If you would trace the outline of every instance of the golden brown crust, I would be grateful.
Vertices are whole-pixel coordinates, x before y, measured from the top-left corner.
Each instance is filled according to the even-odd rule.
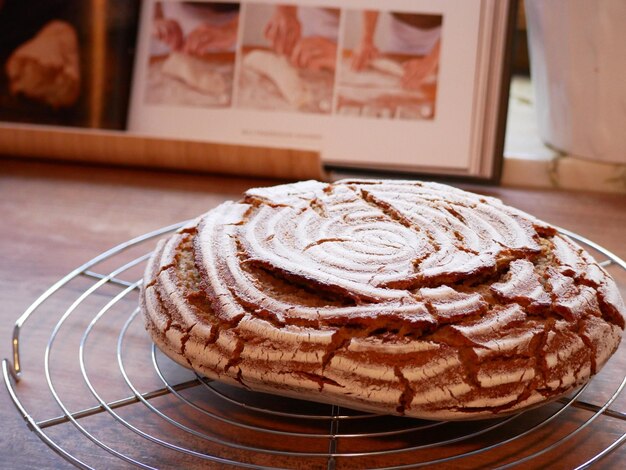
[[[495,200],[434,183],[383,181],[343,181],[333,184],[310,182],[249,190],[241,202],[221,204],[172,237],[156,254],[146,273],[142,307],[148,330],[159,347],[180,363],[212,378],[256,390],[340,404],[364,410],[436,419],[473,419],[513,412],[555,398],[584,383],[601,368],[620,343],[626,309],[612,279],[586,252],[547,224]]]
[[[34,37],[17,48],[8,59],[5,66],[7,75],[9,79],[9,87],[12,94],[21,94],[43,102],[55,108],[68,107],[75,104],[80,94],[80,65],[78,41],[76,32],[73,26],[66,22],[57,20],[53,20],[46,24]]]

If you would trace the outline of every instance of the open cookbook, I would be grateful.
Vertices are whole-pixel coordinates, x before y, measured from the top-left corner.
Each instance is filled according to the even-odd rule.
[[[146,135],[220,143],[317,151],[326,166],[395,170],[438,175],[451,175],[482,179],[497,179],[502,144],[508,86],[506,60],[512,14],[511,3],[489,0],[460,2],[417,0],[392,0],[383,3],[363,0],[335,1],[293,1],[287,4],[269,0],[261,2],[199,2],[149,1],[143,2],[128,129]]]

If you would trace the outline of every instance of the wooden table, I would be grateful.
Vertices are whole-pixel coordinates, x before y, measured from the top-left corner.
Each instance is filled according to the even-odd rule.
[[[101,167],[30,162],[6,159],[0,161],[0,292],[1,305],[0,348],[3,357],[11,357],[11,334],[14,321],[44,290],[73,269],[107,249],[146,232],[193,217],[228,199],[237,199],[247,187],[272,184],[276,181]],[[598,242],[621,257],[626,259],[626,197],[618,195],[479,187],[471,189],[501,198],[506,202]],[[50,450],[29,430],[17,412],[3,386],[0,395],[0,421],[3,427],[0,439],[1,468],[62,468],[70,466]],[[523,467],[571,468],[583,462],[626,431],[626,420],[602,415],[591,426],[555,451],[532,461]],[[43,339],[39,333],[47,328],[45,335],[50,335],[50,319],[42,315],[24,327],[24,375],[15,388],[39,421],[62,414],[45,389],[41,393],[42,377],[33,364],[43,359],[30,357],[29,349],[42,348],[34,344]],[[518,440],[505,451],[483,454],[442,466],[446,468],[477,468],[494,466],[525,455],[559,432],[575,428],[579,420],[589,416],[589,410],[576,409],[559,418],[557,426],[549,426],[540,433]],[[124,465],[88,442],[67,423],[45,429],[63,445],[76,450],[90,465],[105,468]],[[592,402],[624,376],[626,366],[625,350],[623,346],[594,383],[594,392],[585,399]],[[102,425],[100,438],[121,441],[118,447],[150,459],[119,431],[111,430],[110,423]],[[56,369],[59,390],[67,396],[85,394],[85,386],[73,386],[71,372]],[[601,468],[618,468],[626,459],[626,445],[601,462]],[[199,461],[193,459],[169,460],[165,456],[158,464],[164,466],[188,466]],[[129,406],[128,420],[134,419],[133,413],[145,413],[145,406],[140,403]],[[622,396],[611,408],[626,413],[626,399]],[[259,458],[262,463],[290,463],[294,460]],[[472,450],[470,445],[462,443],[446,451]],[[150,420],[151,431],[165,425],[159,420]],[[620,274],[618,280],[625,296],[626,277]],[[78,397],[75,406],[89,406],[89,401]],[[137,341],[145,341],[140,332],[129,332]],[[340,459],[336,468],[345,468],[349,463]],[[74,297],[80,294],[80,286],[71,287]],[[151,444],[149,448],[152,456],[160,449]],[[58,338],[61,354],[64,350],[63,338]],[[95,382],[109,380],[96,374]],[[172,405],[163,396],[161,406]],[[223,468],[215,463],[205,462],[206,466]],[[121,390],[122,396],[130,395],[129,389]],[[94,348],[108,347],[95,341]],[[121,396],[108,396],[107,401]]]

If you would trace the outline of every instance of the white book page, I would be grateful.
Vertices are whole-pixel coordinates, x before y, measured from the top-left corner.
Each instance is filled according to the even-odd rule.
[[[346,0],[339,2],[301,0],[289,3],[298,7],[303,37],[323,36],[336,44],[336,62],[334,71],[322,70],[317,74],[299,70],[274,77],[262,68],[265,61],[274,72],[281,65],[272,57],[258,61],[261,54],[274,54],[263,32],[280,2],[268,0],[263,2],[240,2],[237,38],[232,48],[203,56],[215,83],[220,83],[221,95],[203,92],[176,78],[161,75],[161,64],[170,53],[153,36],[155,4],[175,3],[144,1],[129,118],[129,130],[136,133],[181,139],[319,151],[324,162],[329,164],[429,170],[460,174],[477,174],[479,166],[472,162],[472,128],[475,118],[474,111],[482,1],[424,0],[392,0],[384,1]],[[379,12],[374,39],[382,62],[358,72],[350,69],[350,61],[356,50],[362,30],[362,15],[368,8]],[[408,90],[403,88],[400,73],[405,62],[426,56],[435,39],[439,42],[438,66],[422,88]],[[438,38],[433,35],[435,27],[419,28],[422,34],[413,44],[413,31],[398,47],[395,29],[404,30],[411,20],[441,18]],[[295,73],[307,89],[300,94],[296,78],[284,78]],[[210,61],[217,56],[232,57],[224,62]],[[249,58],[252,51],[256,53],[256,61]],[[180,22],[186,23],[181,13]]]

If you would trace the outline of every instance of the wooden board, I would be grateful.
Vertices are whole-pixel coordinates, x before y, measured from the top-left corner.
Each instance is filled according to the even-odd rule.
[[[146,167],[191,170],[221,174],[288,179],[327,179],[321,164],[319,153],[315,152],[284,148],[275,148],[168,139],[133,135],[123,132],[61,128],[52,128],[40,126],[23,126],[0,124],[0,155],[29,158],[35,157],[39,158]]]

